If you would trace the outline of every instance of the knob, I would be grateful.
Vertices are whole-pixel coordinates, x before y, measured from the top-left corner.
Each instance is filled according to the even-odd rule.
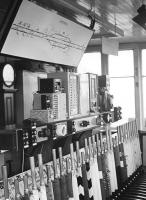
[[[33,132],[31,134],[35,136],[37,133],[36,129],[31,131]]]
[[[74,128],[72,128],[72,132],[75,133],[76,131],[76,129]]]
[[[42,131],[38,131],[38,137],[43,137],[43,132]]]
[[[24,143],[24,146],[29,145],[29,141],[24,141],[23,145]]]
[[[32,137],[32,143],[37,143],[37,140],[35,136],[33,139]]]
[[[75,121],[72,121],[72,125],[75,126]]]
[[[90,124],[89,121],[83,120],[80,124],[80,126],[85,127],[86,127]]]
[[[28,133],[24,133],[23,135],[23,139],[28,138]]]

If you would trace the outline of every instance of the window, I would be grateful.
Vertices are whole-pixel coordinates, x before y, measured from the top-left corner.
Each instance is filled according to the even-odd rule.
[[[143,49],[142,52],[142,77],[143,81],[142,79],[143,83],[143,102],[144,114],[144,118],[146,118],[146,49]]]
[[[94,52],[90,53],[85,53],[82,58],[79,64],[78,69],[78,73],[85,73],[87,72],[96,74],[101,75],[101,54],[98,52]]]
[[[145,77],[146,77],[146,49],[143,49],[142,52],[142,76]]]
[[[109,66],[110,86],[110,93],[113,94],[114,98],[113,100],[114,106],[114,107],[119,106],[123,107],[122,108],[122,118],[124,119],[135,118],[135,103],[134,76],[134,66],[133,51],[131,50],[127,50],[123,51],[119,51],[119,52],[118,56],[114,56],[110,55],[109,58]]]

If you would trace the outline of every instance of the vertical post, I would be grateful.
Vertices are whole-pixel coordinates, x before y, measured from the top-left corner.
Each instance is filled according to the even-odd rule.
[[[142,92],[143,94],[142,79],[142,68],[141,53],[141,49],[136,48],[135,50],[134,48],[134,73],[135,81],[134,79],[135,83],[135,112],[137,121],[138,129],[143,129],[144,125],[144,121],[143,104],[143,97]]]
[[[101,53],[101,71],[102,75],[108,75],[109,74],[108,65],[109,67],[108,62],[108,55]]]

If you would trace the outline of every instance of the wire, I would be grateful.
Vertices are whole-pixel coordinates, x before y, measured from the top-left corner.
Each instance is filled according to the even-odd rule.
[[[88,17],[91,19],[90,29],[92,29],[93,31],[95,24],[95,0],[90,0],[91,4],[90,5],[90,9]]]
[[[40,151],[40,153],[41,155],[44,147],[44,144],[43,143]]]
[[[23,147],[23,151],[22,160],[22,170],[21,170],[23,174],[24,170],[24,149]]]

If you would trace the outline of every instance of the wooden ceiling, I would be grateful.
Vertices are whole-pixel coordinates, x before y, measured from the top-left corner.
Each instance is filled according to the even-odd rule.
[[[124,31],[124,37],[120,36],[117,37],[118,40],[122,42],[124,42],[146,41],[146,30],[145,30],[140,26],[133,21],[132,18],[136,16],[138,13],[137,14],[137,9],[145,2],[141,0],[96,0],[96,8],[98,8],[99,14],[100,12],[103,16],[103,18],[112,24],[114,24],[122,30]]]
[[[90,44],[96,44],[100,43],[102,36],[109,37],[113,37],[121,42],[146,41],[146,31],[132,20],[133,17],[137,15],[137,9],[144,3],[146,3],[145,0],[35,0],[38,4],[50,10],[50,9],[60,14],[69,19],[88,27],[93,27],[95,19],[95,25],[94,27],[95,31],[92,39]],[[9,11],[11,3],[19,0],[0,0],[0,28],[7,16],[7,12]]]
[[[96,22],[94,27],[95,31],[93,38],[91,42],[91,43],[100,42],[100,38],[103,36],[108,37],[112,36],[116,36],[116,40],[117,39],[122,42],[133,41],[146,41],[146,30],[145,30],[133,21],[132,18],[138,14],[137,9],[146,1],[138,0],[73,0],[50,0],[50,5],[47,7],[51,7],[72,20],[79,22],[87,26],[91,26],[91,20],[89,16],[93,16],[92,17],[94,20],[94,17]],[[36,0],[46,5],[48,4],[46,0]]]

